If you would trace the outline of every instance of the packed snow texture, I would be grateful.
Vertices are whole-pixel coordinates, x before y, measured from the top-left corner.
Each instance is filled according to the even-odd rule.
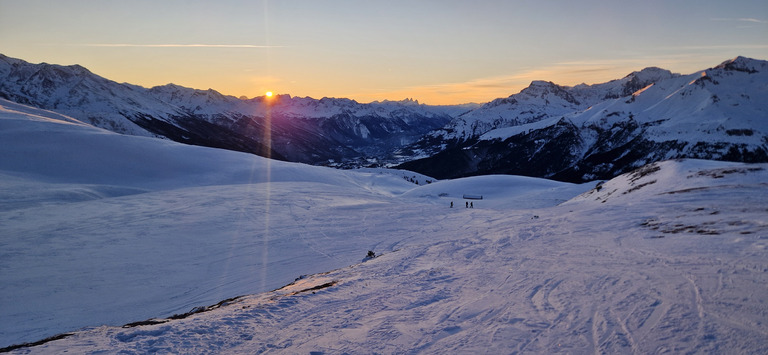
[[[660,162],[600,184],[577,185],[513,176],[491,176],[414,184],[406,178],[417,174],[381,170],[345,171],[272,161],[251,155],[106,132],[60,115],[0,100],[0,319],[0,346],[36,341],[65,331],[72,334],[38,346],[15,349],[20,353],[151,353],[514,353],[768,353],[768,166],[691,160]],[[120,326],[154,317],[150,325]],[[193,309],[206,310],[193,314],[164,319]],[[376,258],[365,258],[368,249],[376,252]]]

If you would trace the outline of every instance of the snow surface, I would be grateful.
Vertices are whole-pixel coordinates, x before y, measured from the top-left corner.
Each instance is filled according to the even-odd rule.
[[[658,163],[600,184],[577,185],[513,176],[485,176],[415,185],[404,178],[417,174],[383,170],[343,171],[268,160],[251,155],[106,132],[55,114],[0,100],[0,346],[34,341],[66,331],[74,334],[37,346],[16,349],[18,353],[417,353],[686,353],[768,353],[768,166],[688,160]],[[170,320],[164,318],[241,295],[208,311]],[[463,194],[482,195],[471,210],[463,207]],[[158,324],[129,327],[119,325],[155,317]],[[363,259],[369,249],[380,256]]]

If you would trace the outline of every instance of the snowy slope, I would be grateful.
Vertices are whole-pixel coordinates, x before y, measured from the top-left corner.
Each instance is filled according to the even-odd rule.
[[[2,309],[2,345],[37,339],[90,324],[120,324],[153,316],[173,314],[239,294],[265,291],[285,284],[300,274],[324,271],[358,262],[368,249],[393,250],[398,241],[382,239],[381,230],[367,231],[380,215],[385,216],[397,205],[391,198],[417,186],[403,178],[402,173],[380,169],[352,172],[274,161],[247,154],[186,145],[149,138],[121,135],[99,129],[58,114],[0,100],[0,155],[0,212],[2,243],[0,258],[2,292]]]
[[[555,353],[766,353],[768,261],[768,166],[690,160],[659,163],[600,184],[575,185],[522,177],[492,176],[414,184],[403,179],[414,174],[382,170],[342,171],[270,161],[250,155],[113,134],[52,114],[3,102],[0,117],[2,142],[16,134],[27,137],[1,147],[0,182],[0,300],[0,346],[36,340],[62,332],[82,330],[38,346],[15,349],[16,353],[370,353]],[[483,194],[471,210],[463,207],[462,194]],[[368,249],[381,256],[360,263]],[[119,326],[151,318],[147,325]]]
[[[279,238],[283,232],[269,230],[269,224],[286,225],[297,223],[284,202],[285,194],[305,195],[305,208],[314,205],[352,206],[377,202],[377,196],[363,190],[364,198],[349,194],[339,197],[324,197],[334,191],[354,189],[363,174],[348,176],[345,172],[267,160],[252,155],[186,145],[149,138],[120,135],[79,123],[69,118],[3,101],[0,122],[0,139],[3,143],[0,164],[0,206],[2,225],[2,295],[3,343],[34,339],[52,332],[97,323],[125,322],[132,319],[173,312],[220,298],[222,285],[229,285],[228,292],[242,293],[279,285],[296,276],[291,268],[286,276],[279,272],[262,282],[260,273],[235,282],[222,279],[229,267],[259,269],[264,266],[249,257],[262,254],[250,249],[269,245],[267,237]],[[321,255],[311,270],[318,271],[354,262],[361,251],[341,262],[313,250],[310,245],[272,259],[274,264],[311,255]],[[413,185],[396,177],[379,179],[382,193],[390,186],[395,189]],[[233,249],[238,243],[222,243],[227,239],[245,238],[258,241]],[[211,262],[199,263],[200,253],[213,255]],[[102,271],[114,273],[106,278],[94,274]],[[285,234],[293,236],[298,226]],[[155,263],[162,260],[168,268]]]
[[[696,142],[715,142],[723,140],[723,133],[736,142],[752,145],[759,145],[768,130],[768,108],[764,100],[768,97],[768,62],[739,57],[713,68],[673,79],[659,82],[636,92],[627,99],[611,101],[576,115],[571,120],[583,126],[596,125],[607,126],[609,121],[625,120],[630,117],[648,128],[647,136],[654,141],[674,140]],[[740,130],[753,131],[749,133]]]

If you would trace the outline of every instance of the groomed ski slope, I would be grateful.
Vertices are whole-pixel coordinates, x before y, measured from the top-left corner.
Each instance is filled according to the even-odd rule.
[[[271,161],[245,154],[182,145],[153,139],[117,135],[4,101],[0,103],[0,271],[0,347],[86,328],[62,339],[13,351],[20,353],[133,353],[491,353],[764,353],[768,351],[768,166],[698,161],[666,161],[600,184],[574,185],[521,177],[494,176],[442,181],[416,187],[397,171],[342,171]],[[214,309],[174,320],[162,319],[240,295]],[[464,208],[463,194],[484,195],[471,209]],[[120,325],[155,317],[158,324],[130,327]],[[368,249],[381,256],[362,262]]]

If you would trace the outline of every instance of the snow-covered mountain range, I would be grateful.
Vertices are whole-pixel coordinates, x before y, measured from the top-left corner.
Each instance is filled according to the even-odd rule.
[[[692,158],[752,162],[768,162],[768,61],[738,57],[711,68],[683,76],[653,66],[606,83],[568,87],[537,80],[519,93],[481,105],[427,106],[412,100],[376,102],[363,104],[347,99],[329,98],[317,99],[282,96],[245,99],[220,94],[213,90],[198,90],[171,84],[148,89],[99,77],[80,66],[34,64],[0,55],[0,97],[65,114],[117,133],[163,137],[185,143],[248,152],[277,159],[338,167],[397,166],[439,178],[446,178],[499,173],[544,177],[573,182],[607,179],[649,163],[671,158]]]
[[[402,178],[423,176],[389,169],[344,170],[271,160],[245,153],[188,145],[160,139],[116,134],[63,115],[0,99],[0,323],[0,351],[16,354],[98,354],[107,353],[230,354],[457,353],[461,354],[556,353],[728,353],[761,354],[768,352],[768,291],[768,165],[690,160],[657,162],[602,183],[575,184],[521,176],[495,175],[436,181],[420,186]]]
[[[519,93],[503,99],[498,99],[456,118],[442,129],[432,132],[420,141],[401,151],[402,155],[422,158],[400,166],[440,178],[499,173],[517,174],[545,177],[568,181],[585,181],[609,178],[655,161],[676,158],[693,158],[751,162],[768,162],[768,61],[737,57],[712,68],[687,75],[676,74],[657,68],[649,68],[630,74],[624,78],[601,84],[566,87],[549,82],[536,81]]]
[[[346,161],[356,161],[370,157],[386,156],[393,149],[415,141],[426,133],[447,123],[458,110],[467,111],[465,106],[426,106],[412,100],[375,102],[364,105],[348,99],[324,98],[320,100],[283,95],[242,99],[224,95],[212,90],[198,90],[171,84],[148,89],[130,84],[114,82],[94,74],[79,65],[65,66],[44,63],[34,64],[0,55],[0,97],[20,103],[58,112],[115,132],[134,135],[164,137],[184,143],[248,152],[279,159],[316,164],[340,164]]]

